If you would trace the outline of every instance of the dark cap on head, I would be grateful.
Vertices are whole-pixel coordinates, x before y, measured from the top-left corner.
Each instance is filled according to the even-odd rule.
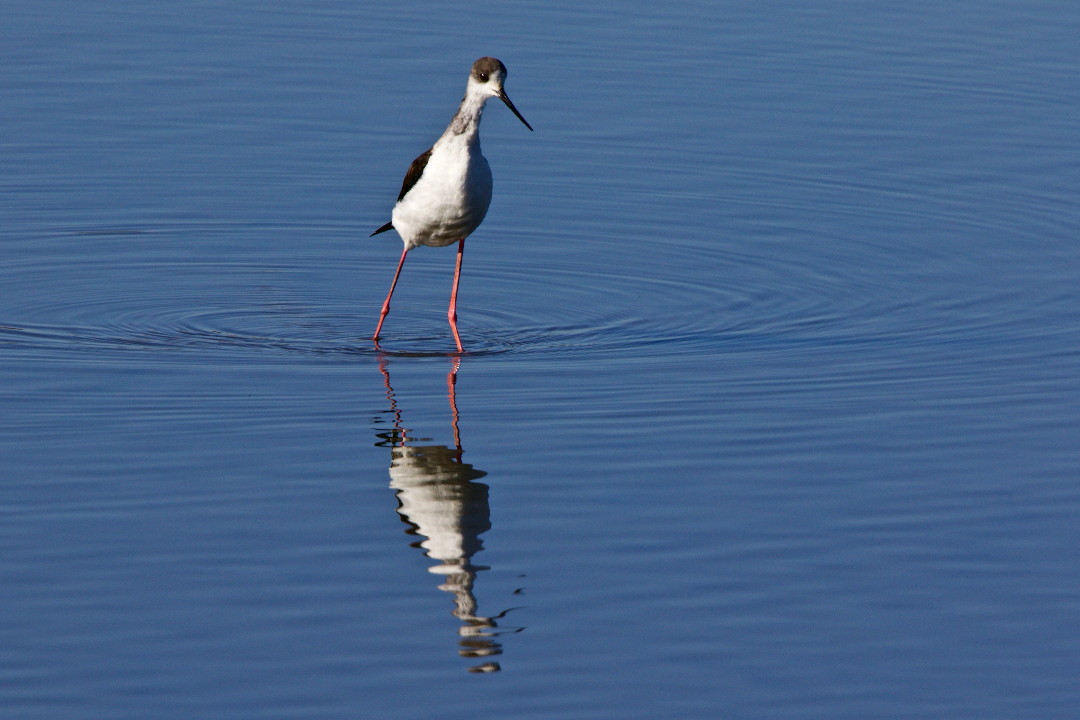
[[[506,67],[499,59],[492,57],[483,57],[476,60],[473,64],[471,72],[472,77],[481,82],[485,82],[494,74],[500,72],[504,77],[507,73]]]

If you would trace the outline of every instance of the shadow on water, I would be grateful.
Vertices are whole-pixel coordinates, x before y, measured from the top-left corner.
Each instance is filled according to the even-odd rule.
[[[456,397],[456,384],[461,358],[454,356],[446,380],[454,446],[423,444],[429,439],[412,437],[403,420],[404,412],[398,404],[391,382],[388,355],[379,355],[379,361],[394,428],[376,435],[381,440],[375,445],[391,448],[390,487],[395,490],[398,503],[397,512],[407,526],[406,535],[422,538],[410,543],[436,563],[427,569],[444,580],[437,588],[453,595],[455,607],[452,613],[459,621],[459,656],[482,661],[468,669],[471,673],[500,672],[500,664],[490,659],[503,653],[499,637],[504,634],[522,632],[523,627],[503,629],[498,624],[514,607],[488,617],[480,614],[474,588],[478,573],[491,568],[473,563],[473,557],[484,548],[481,535],[491,528],[488,484],[476,481],[488,474],[462,461],[463,451]]]

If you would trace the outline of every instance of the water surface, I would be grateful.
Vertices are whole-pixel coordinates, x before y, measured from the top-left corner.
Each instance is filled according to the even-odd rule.
[[[1080,421],[1079,74],[1075,61],[1076,9],[1052,2],[857,7],[841,2],[645,4],[501,4],[478,13],[430,2],[382,8],[346,3],[139,3],[16,2],[4,24],[3,176],[0,180],[0,468],[0,701],[6,717],[615,718],[1074,718],[1077,711]],[[394,235],[366,236],[386,220],[408,162],[438,136],[460,99],[470,62],[490,53],[509,66],[508,91],[536,133],[493,104],[482,132],[497,189],[489,216],[467,245],[459,313],[465,355],[456,355],[445,317],[454,252],[427,248],[411,254],[378,349],[368,340],[400,250]]]

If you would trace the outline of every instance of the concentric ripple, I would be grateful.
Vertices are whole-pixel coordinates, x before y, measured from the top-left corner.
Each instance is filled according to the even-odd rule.
[[[512,247],[476,242],[463,281],[459,317],[462,339],[470,356],[515,354],[545,357],[639,353],[658,356],[728,352],[765,347],[900,341],[907,337],[980,340],[1021,325],[1024,320],[1000,311],[1010,306],[1007,286],[972,287],[957,305],[956,283],[971,280],[924,272],[936,259],[904,256],[894,248],[840,239],[815,244],[792,233],[763,232],[747,237],[692,237],[678,241],[625,241],[600,234],[586,247],[553,237],[519,238]],[[89,351],[103,357],[134,350],[354,358],[381,352],[406,355],[445,355],[455,350],[444,313],[452,262],[450,253],[420,249],[403,276],[378,349],[369,338],[392,266],[396,246],[356,243],[351,232],[335,228],[200,226],[139,231],[102,229],[64,230],[13,241],[12,261],[0,270],[5,296],[0,323],[0,346],[41,355]]]

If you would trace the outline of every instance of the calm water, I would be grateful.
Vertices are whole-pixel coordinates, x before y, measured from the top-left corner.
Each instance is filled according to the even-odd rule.
[[[1080,711],[1080,201],[1080,66],[1075,58],[1080,6],[1062,2],[863,4],[820,2],[571,3],[485,5],[244,2],[14,2],[3,12],[0,121],[0,704],[5,718],[770,718],[1075,718]],[[387,218],[407,163],[439,134],[458,103],[471,60],[488,53],[509,66],[508,92],[537,132],[530,133],[501,105],[489,105],[482,136],[497,182],[491,214],[467,246],[459,312],[466,354],[456,358],[445,318],[454,250],[419,249],[406,267],[379,351],[368,338],[401,247],[394,234],[366,237]]]

